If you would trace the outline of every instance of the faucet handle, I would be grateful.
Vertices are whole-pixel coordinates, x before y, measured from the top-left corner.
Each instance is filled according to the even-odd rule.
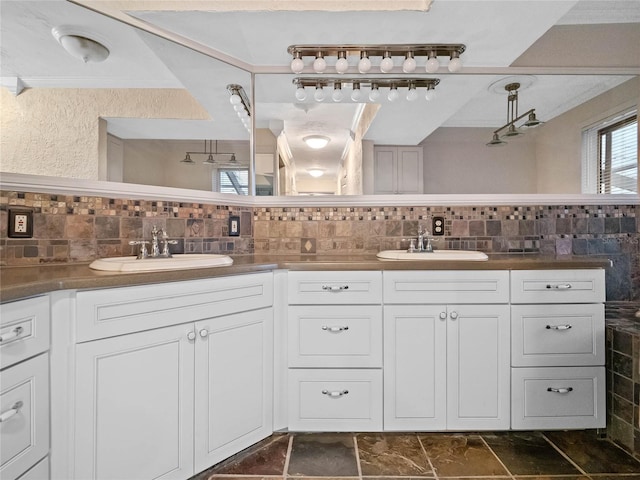
[[[137,257],[139,259],[147,258],[148,256],[147,246],[150,242],[143,240],[137,240],[133,241],[129,241],[129,245],[140,245],[140,251]]]

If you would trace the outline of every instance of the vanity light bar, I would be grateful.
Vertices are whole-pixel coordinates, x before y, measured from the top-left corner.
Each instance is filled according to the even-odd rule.
[[[466,49],[465,44],[407,44],[385,45],[366,45],[345,44],[341,45],[290,45],[287,50],[292,56],[291,68],[294,73],[301,73],[305,66],[303,57],[315,57],[312,66],[315,73],[323,73],[328,65],[324,57],[336,57],[335,69],[337,73],[345,73],[348,69],[347,57],[359,57],[358,68],[359,73],[366,73],[372,68],[370,57],[382,57],[379,67],[382,73],[390,73],[394,67],[392,57],[403,57],[402,69],[404,73],[412,73],[416,67],[415,57],[426,57],[425,68],[426,72],[433,73],[440,67],[438,57],[447,56],[450,60],[448,66],[449,71],[456,72],[460,70],[462,66],[460,56]]]
[[[319,102],[323,101],[326,96],[324,87],[334,89],[331,98],[337,102],[343,100],[342,88],[348,86],[352,89],[351,100],[356,101],[362,101],[362,87],[370,88],[369,101],[378,101],[380,97],[380,88],[390,88],[387,97],[389,101],[394,101],[399,97],[398,88],[408,88],[406,99],[411,102],[417,99],[417,88],[427,88],[425,98],[430,101],[433,97],[435,86],[439,84],[440,78],[373,78],[351,77],[295,77],[292,82],[296,87],[295,98],[299,101],[305,101],[307,97],[305,87],[314,87],[314,99]]]
[[[248,97],[242,86],[235,84],[228,84],[226,87],[230,95],[230,102],[244,126],[249,131],[251,131],[251,123],[250,119],[251,115],[251,105]]]

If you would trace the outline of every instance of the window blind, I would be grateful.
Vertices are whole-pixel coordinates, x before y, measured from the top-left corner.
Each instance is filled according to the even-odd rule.
[[[622,194],[637,193],[638,189],[637,176],[638,172],[637,165],[638,161],[637,154],[637,138],[638,130],[637,115],[633,114],[613,124],[598,130],[599,176],[599,193],[608,194]]]

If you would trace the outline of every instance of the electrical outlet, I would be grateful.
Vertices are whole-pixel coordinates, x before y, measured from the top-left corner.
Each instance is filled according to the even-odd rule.
[[[229,219],[229,236],[239,236],[240,234],[240,217],[238,216],[230,216]]]
[[[440,236],[444,235],[444,217],[436,216],[435,215],[432,219],[432,235],[436,236]]]
[[[33,213],[31,210],[19,209],[8,209],[8,237],[15,238],[31,238],[33,235]]]

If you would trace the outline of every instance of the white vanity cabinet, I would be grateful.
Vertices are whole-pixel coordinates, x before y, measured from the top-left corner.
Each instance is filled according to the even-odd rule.
[[[380,271],[356,271],[322,272],[294,271],[288,273],[288,424],[291,431],[382,431],[382,280]]]
[[[272,434],[273,332],[272,324],[273,278],[271,272],[202,280],[79,292],[76,299],[76,333],[78,341],[74,348],[75,374],[73,472],[71,479],[185,479]]]
[[[385,271],[384,276],[384,430],[462,430],[509,429],[510,389],[510,348],[509,271]]]
[[[49,299],[46,295],[8,303],[0,305],[0,476],[4,480],[13,480],[24,475],[34,479],[47,479],[49,475],[47,456],[49,452],[49,360],[48,353],[50,342],[50,310]]]
[[[602,428],[606,425],[605,395],[605,341],[604,310],[605,292],[604,269],[568,269],[553,270],[513,271],[511,275],[512,357],[512,429]]]

